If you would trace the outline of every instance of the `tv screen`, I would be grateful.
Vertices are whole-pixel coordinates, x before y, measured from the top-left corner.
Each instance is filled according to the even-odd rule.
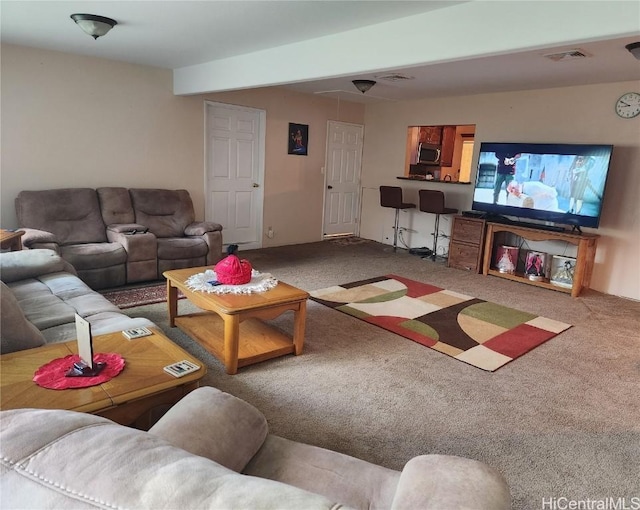
[[[576,226],[598,228],[613,145],[506,143],[483,143],[480,148],[472,208],[492,215],[517,217]]]

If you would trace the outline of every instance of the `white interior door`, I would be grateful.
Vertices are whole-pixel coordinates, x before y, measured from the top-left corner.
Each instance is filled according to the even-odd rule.
[[[363,126],[332,121],[328,121],[328,127],[325,181],[324,214],[323,231],[325,236],[345,234],[358,234],[359,228],[360,194],[361,167],[363,138]]]
[[[206,190],[205,205],[206,209],[205,220],[220,223],[223,227],[223,241],[225,245],[238,244],[240,249],[260,248],[262,244],[265,124],[266,111],[226,104],[206,102],[205,186]]]

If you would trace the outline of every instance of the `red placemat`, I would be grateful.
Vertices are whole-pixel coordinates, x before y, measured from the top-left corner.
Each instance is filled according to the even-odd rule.
[[[62,358],[55,359],[42,366],[35,372],[33,381],[40,386],[46,388],[59,390],[73,388],[81,388],[93,386],[109,381],[123,370],[125,363],[124,358],[116,353],[98,353],[94,355],[94,362],[105,362],[106,366],[97,376],[91,377],[65,377],[65,374],[73,367],[74,363],[80,361],[79,355],[75,354],[66,356]]]

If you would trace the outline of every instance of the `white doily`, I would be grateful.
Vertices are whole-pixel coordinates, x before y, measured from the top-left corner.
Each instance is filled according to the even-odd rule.
[[[216,273],[212,270],[208,269],[204,273],[200,273],[190,276],[185,283],[192,290],[218,294],[247,294],[263,292],[273,288],[278,284],[278,280],[268,273],[262,273],[252,269],[252,278],[247,284],[235,285],[228,285],[224,284],[218,285],[212,285],[210,282],[216,281]]]

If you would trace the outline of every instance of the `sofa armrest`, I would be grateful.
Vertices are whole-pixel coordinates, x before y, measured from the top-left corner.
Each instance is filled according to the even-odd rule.
[[[134,224],[113,224],[108,226],[106,232],[108,241],[121,244],[127,254],[126,271],[127,277],[127,283],[158,279],[157,256],[157,237],[152,233],[147,231],[148,229],[142,225],[133,223]]]
[[[220,224],[211,222],[206,222],[193,222],[186,226],[184,233],[187,236],[199,236],[203,235],[208,232],[213,232],[222,231],[222,227]]]
[[[109,237],[109,233],[132,235],[139,233],[147,233],[148,228],[143,225],[136,223],[128,223],[124,224],[111,224],[107,226],[107,237]]]
[[[41,333],[32,323],[28,321],[15,296],[12,291],[4,282],[0,281],[0,353],[3,354],[42,346],[46,343],[45,339]]]
[[[217,231],[215,232],[209,232],[205,233],[202,237],[208,246],[208,251],[206,259],[206,265],[214,265],[224,257],[225,255],[222,250],[223,244],[221,231]]]
[[[60,254],[60,246],[56,243],[41,243],[35,242],[28,246],[23,246],[24,249],[28,250],[32,250],[36,249],[39,250],[44,249],[53,251],[58,254]]]
[[[236,472],[241,472],[263,444],[268,434],[268,426],[265,418],[255,407],[231,395],[212,387],[200,387],[183,398],[175,405],[150,429],[149,433],[159,436],[177,446],[196,455],[208,458]]]
[[[24,250],[0,253],[0,263],[1,279],[6,283],[37,277],[44,274],[54,273],[63,271],[76,275],[78,274],[71,264],[66,261],[53,251],[45,249],[33,249],[29,250]]]
[[[507,510],[511,508],[511,496],[505,480],[496,470],[478,461],[460,457],[441,455],[423,455],[411,459],[405,466],[401,474],[391,510],[406,510],[420,508],[453,508],[461,510]]]
[[[34,244],[53,244],[57,245],[58,241],[56,237],[53,233],[46,231],[37,229],[29,228],[19,228],[26,233],[20,238],[24,247],[29,248],[35,248]]]

